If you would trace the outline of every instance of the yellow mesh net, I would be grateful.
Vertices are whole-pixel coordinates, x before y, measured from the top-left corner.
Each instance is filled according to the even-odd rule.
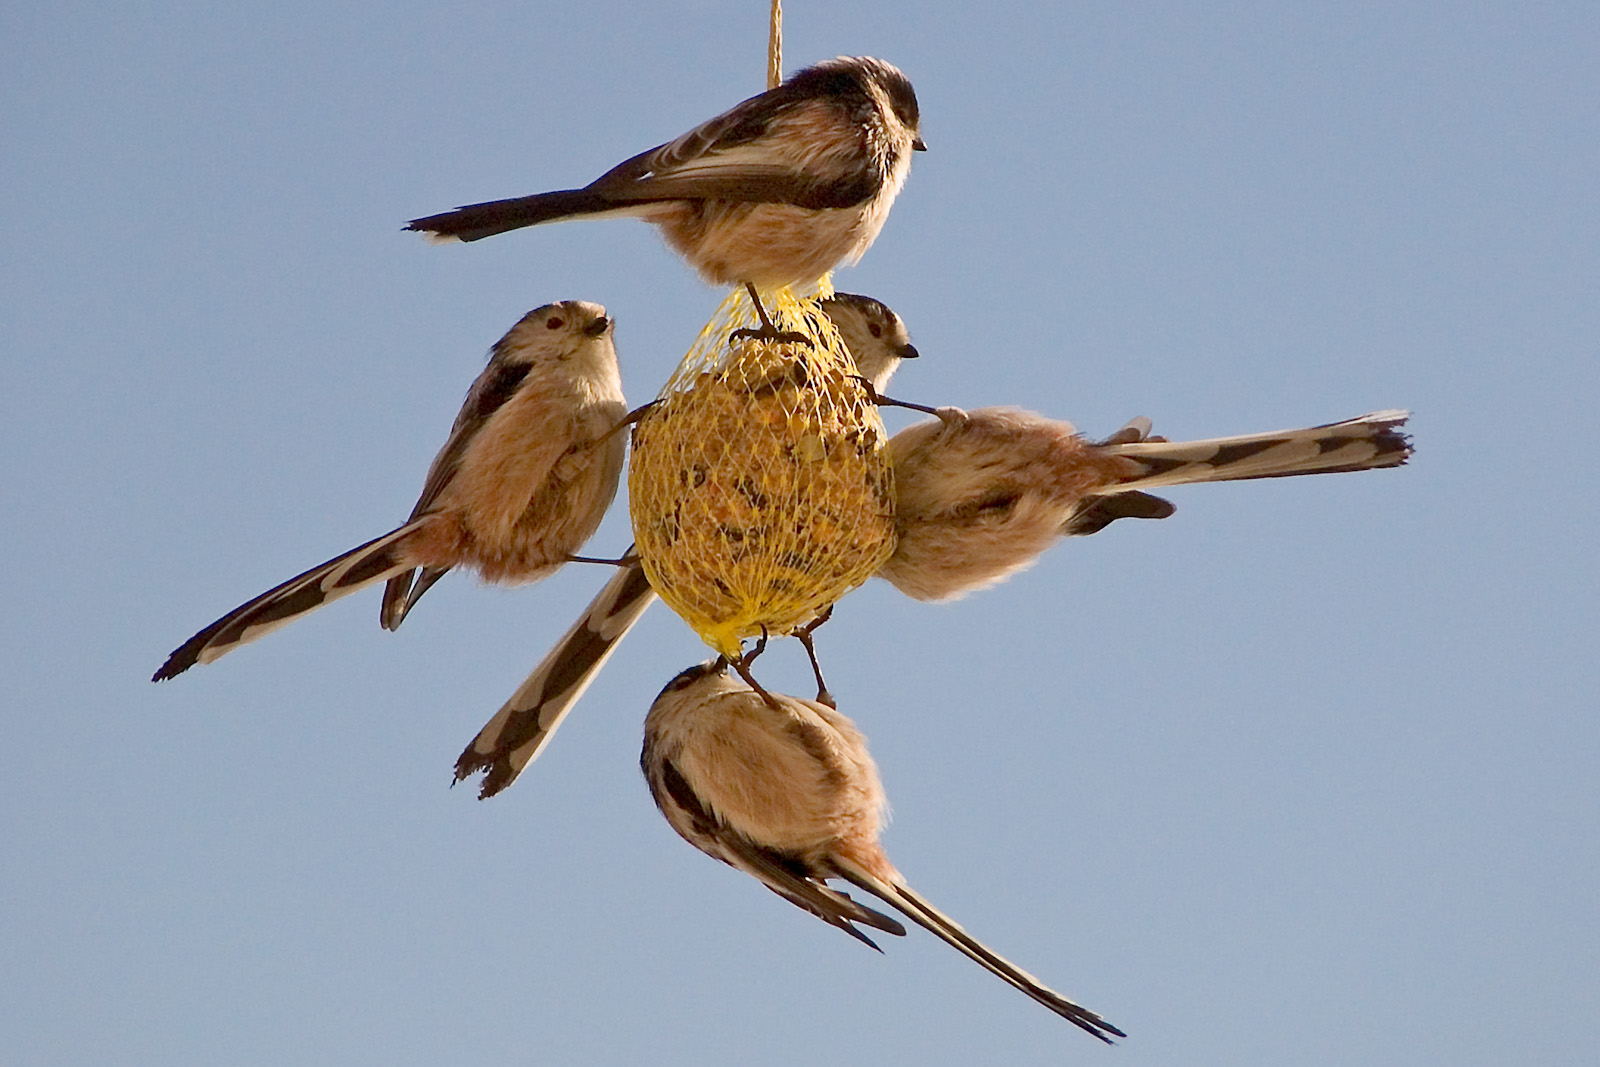
[[[744,289],[730,293],[633,431],[628,487],[633,532],[642,565],[654,590],[718,652],[734,657],[745,637],[791,633],[873,574],[894,551],[894,488],[883,422],[833,324],[816,306],[832,289],[824,278],[816,295],[801,297],[786,289],[762,293],[762,301],[778,330],[803,332],[813,344],[729,339],[730,332],[759,324]]]

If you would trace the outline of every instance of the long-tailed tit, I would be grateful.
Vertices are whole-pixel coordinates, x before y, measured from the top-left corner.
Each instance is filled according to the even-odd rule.
[[[455,768],[458,782],[482,770],[480,798],[487,798],[507,787],[548,745],[554,733],[616,647],[656,597],[638,562],[624,563],[575,622],[461,754]],[[859,373],[882,390],[903,360],[918,356],[901,318],[879,300],[855,294],[839,293],[821,304],[853,355]]]
[[[530,311],[492,348],[488,364],[469,391],[449,437],[430,467],[420,499],[406,524],[324,563],[239,606],[183,643],[154,675],[156,681],[173,677],[197,663],[207,663],[331,601],[383,580],[387,582],[381,617],[384,627],[395,628],[420,595],[443,573],[456,566],[473,568],[487,581],[510,584],[535,581],[557,570],[593,533],[614,496],[625,456],[625,434],[611,432],[626,412],[613,340],[613,321],[599,304],[566,300]]]
[[[1124,1033],[1095,1013],[1067,999],[982,944],[910,888],[878,843],[886,799],[864,737],[849,719],[826,705],[779,694],[770,702],[727,673],[720,659],[682,671],[656,698],[646,718],[641,766],[656,804],[677,833],[702,852],[752,876],[785,899],[874,948],[878,947],[855,924],[899,936],[906,930],[899,922],[826,885],[828,879],[841,879],[881,900],[1044,1006],[1105,1042]]]
[[[920,600],[945,600],[987,586],[1026,566],[1064,535],[1091,533],[1120,517],[1164,518],[1174,510],[1170,503],[1148,494],[1147,490],[1192,482],[1238,480],[1372,469],[1402,465],[1412,453],[1408,438],[1400,431],[1409,413],[1385,411],[1307,429],[1178,443],[1148,437],[1149,421],[1137,420],[1106,442],[1091,444],[1066,423],[1013,409],[989,408],[967,412],[964,420],[921,422],[899,432],[889,442],[896,476],[896,551],[877,573],[907,595]]]
[[[633,216],[656,225],[667,242],[709,283],[775,287],[813,281],[842,262],[855,262],[875,240],[908,173],[911,152],[923,150],[917,100],[910,81],[894,66],[870,57],[838,57],[798,71],[780,85],[751,98],[672,141],[628,159],[585,187],[471,205],[409,222],[407,228],[447,240],[472,241],[522,227],[571,218]],[[772,330],[763,308],[755,300],[765,328]]]

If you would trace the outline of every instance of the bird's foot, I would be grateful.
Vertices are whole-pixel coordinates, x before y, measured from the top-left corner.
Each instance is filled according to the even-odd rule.
[[[802,344],[813,347],[812,339],[800,331],[780,331],[768,321],[758,328],[743,328],[732,331],[729,336],[730,341],[748,340],[767,341],[777,344]]]

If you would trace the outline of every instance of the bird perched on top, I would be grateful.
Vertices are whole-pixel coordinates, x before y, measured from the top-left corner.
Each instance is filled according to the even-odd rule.
[[[1385,411],[1313,428],[1179,443],[1148,437],[1149,419],[1136,419],[1103,443],[1089,442],[1069,424],[1007,407],[966,411],[965,418],[923,421],[901,431],[889,441],[896,480],[896,550],[877,573],[907,595],[920,600],[945,600],[990,585],[1025,567],[1063,536],[1094,533],[1119,517],[1166,518],[1175,508],[1146,490],[1179,484],[1352,471],[1399,466],[1412,455],[1408,438],[1399,431],[1409,412]]]
[[[754,877],[783,898],[876,949],[855,923],[898,936],[906,932],[899,922],[826,885],[827,879],[841,879],[885,902],[1036,1001],[1103,1041],[1124,1033],[1097,1014],[1055,992],[972,937],[910,888],[878,843],[887,801],[864,737],[849,719],[826,705],[777,693],[770,701],[728,674],[720,658],[685,670],[663,689],[647,713],[641,765],[655,802],[675,831],[697,849]]]
[[[625,434],[612,432],[626,413],[613,339],[614,322],[600,305],[582,301],[563,301],[531,310],[492,348],[488,364],[469,390],[449,437],[430,467],[420,498],[406,524],[307,571],[234,609],[178,647],[152,678],[157,681],[173,677],[197,663],[207,663],[331,601],[380,581],[387,581],[380,620],[386,628],[395,629],[425,590],[453,566],[472,567],[486,580],[506,584],[530,582],[554,573],[593,534],[616,492],[625,454]]]
[[[536,759],[616,647],[656,597],[637,560],[621,566],[581,615],[461,754],[456,765],[456,781],[483,770],[480,797],[487,798],[507,787],[528,763]],[[890,307],[871,297],[838,292],[819,304],[838,330],[856,364],[856,370],[879,390],[885,388],[903,359],[918,357],[903,321]]]
[[[709,283],[777,287],[813,281],[842,262],[856,262],[876,238],[909,171],[911,152],[923,150],[917,100],[909,79],[891,64],[869,57],[838,57],[798,71],[781,84],[747,100],[672,141],[628,159],[585,187],[471,205],[409,222],[406,228],[444,240],[474,241],[513,229],[572,218],[634,216],[656,225],[669,245]],[[770,328],[765,311],[755,300],[765,326]]]

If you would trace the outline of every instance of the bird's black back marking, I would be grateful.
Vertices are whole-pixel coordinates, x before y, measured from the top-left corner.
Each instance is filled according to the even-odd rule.
[[[480,418],[493,413],[511,399],[531,371],[532,365],[528,363],[502,363],[493,369],[492,374],[486,381],[475,412]]]
[[[703,836],[710,836],[717,829],[717,822],[713,815],[707,810],[681,773],[670,760],[662,759],[661,764],[661,778],[663,785],[675,804],[690,817],[693,830]]]

